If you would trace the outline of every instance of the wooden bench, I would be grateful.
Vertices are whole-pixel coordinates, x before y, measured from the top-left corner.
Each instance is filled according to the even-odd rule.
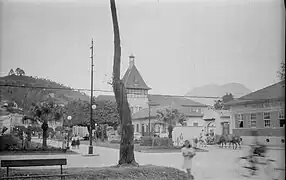
[[[1,179],[6,179],[33,178],[51,177],[55,176],[63,178],[63,177],[67,176],[67,174],[63,174],[63,170],[62,167],[63,165],[67,165],[67,159],[63,158],[58,158],[60,159],[33,159],[15,160],[1,160],[1,167],[5,167],[7,168],[7,172],[6,177],[2,177]],[[59,165],[61,170],[61,174],[43,175],[24,176],[17,176],[9,177],[9,168],[12,167],[22,167],[41,166],[56,166]]]

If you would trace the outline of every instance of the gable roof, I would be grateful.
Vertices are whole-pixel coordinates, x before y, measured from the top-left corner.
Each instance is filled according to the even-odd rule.
[[[153,94],[149,94],[148,97],[149,101],[159,104],[162,106],[166,106],[168,105],[175,104],[181,106],[192,106],[207,107],[207,106],[198,102],[192,100],[188,98],[175,96],[167,95],[161,95]]]
[[[128,68],[124,75],[122,79],[122,81],[124,84],[126,88],[141,89],[149,90],[152,89],[148,87],[144,81],[138,70],[135,65],[134,63],[132,66]]]
[[[151,103],[158,104],[161,106],[168,106],[173,104],[174,105],[189,107],[207,107],[206,105],[199,103],[188,98],[174,96],[160,95],[154,95],[150,94],[149,93],[148,98]],[[99,101],[115,101],[115,97],[112,95],[100,95],[95,98]]]
[[[243,104],[252,102],[256,102],[268,100],[284,100],[285,98],[285,80],[280,82],[279,82],[264,88],[246,95],[236,100],[228,101],[230,102],[225,103],[225,105],[230,105]]]

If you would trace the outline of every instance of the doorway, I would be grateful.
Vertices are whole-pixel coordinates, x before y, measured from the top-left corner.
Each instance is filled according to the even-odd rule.
[[[229,134],[230,128],[229,130],[230,126],[229,128],[229,122],[223,122],[222,125],[222,134],[227,135]]]

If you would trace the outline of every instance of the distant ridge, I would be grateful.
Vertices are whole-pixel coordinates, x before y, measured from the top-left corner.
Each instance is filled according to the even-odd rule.
[[[198,87],[192,89],[185,94],[188,96],[214,96],[221,97],[227,93],[232,93],[236,99],[242,96],[243,96],[252,92],[250,89],[239,83],[226,83],[228,84],[220,85],[214,84],[210,84]],[[192,99],[201,103],[209,105],[213,105],[214,103],[214,99],[208,99],[196,98],[192,98]]]

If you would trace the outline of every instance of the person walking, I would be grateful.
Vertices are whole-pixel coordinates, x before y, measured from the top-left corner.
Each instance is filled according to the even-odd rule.
[[[75,149],[76,145],[76,135],[74,135],[71,140],[73,141],[71,143],[72,149]]]
[[[181,149],[184,161],[183,160],[183,164],[182,168],[187,170],[188,177],[190,180],[194,180],[194,178],[192,174],[191,175],[192,164],[192,160],[193,158],[196,154],[194,149],[189,141],[190,140],[186,140],[182,149]]]
[[[79,149],[80,141],[80,139],[78,135],[75,135],[76,146],[78,150]]]
[[[62,143],[62,149],[65,153],[67,150],[67,138],[65,135]]]

